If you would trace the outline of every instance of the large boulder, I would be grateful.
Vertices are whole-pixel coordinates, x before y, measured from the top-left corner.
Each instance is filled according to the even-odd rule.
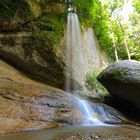
[[[124,61],[120,61],[113,64],[107,67],[98,77],[99,82],[101,82],[109,92],[112,95],[119,98],[124,100],[131,104],[140,109],[140,63],[136,61],[130,61],[126,60]],[[119,100],[118,101],[119,103]]]

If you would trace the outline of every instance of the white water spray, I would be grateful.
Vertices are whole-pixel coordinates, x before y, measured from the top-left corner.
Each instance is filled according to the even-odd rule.
[[[84,74],[83,70],[84,62],[83,55],[81,50],[82,46],[81,41],[81,35],[79,23],[78,17],[76,13],[69,13],[68,15],[67,32],[66,52],[66,66],[67,64],[66,71],[66,91],[69,92],[70,92],[71,89],[76,90],[80,89],[79,88],[77,84],[77,83],[78,81],[81,85],[82,84],[84,80]],[[75,79],[77,82],[73,82],[69,79]]]
[[[70,93],[72,88],[75,94],[76,90],[79,90],[79,86],[78,88],[77,82],[80,83],[81,85],[84,81],[84,61],[82,47],[81,34],[79,22],[78,17],[76,13],[68,13],[67,29],[67,33],[66,52],[66,63],[67,67],[66,68],[66,90],[69,94]],[[75,104],[84,115],[85,117],[83,124],[88,125],[90,124],[101,125],[103,124],[98,118],[97,116],[93,114],[93,111],[96,115],[95,111],[96,112],[93,106],[92,106],[86,101],[75,96],[74,97]],[[72,82],[71,79],[75,79],[76,82]],[[98,107],[98,112],[100,111],[102,115],[102,113],[101,111]]]
[[[86,117],[86,118],[83,123],[86,125],[95,124],[102,125],[105,123],[101,122],[101,120],[99,120],[95,114],[92,114],[94,111],[94,113],[97,111],[85,100],[79,99],[79,101],[83,110]],[[99,109],[98,107],[98,111],[101,111]]]

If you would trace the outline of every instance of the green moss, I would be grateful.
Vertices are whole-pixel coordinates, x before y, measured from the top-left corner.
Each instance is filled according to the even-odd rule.
[[[8,20],[10,20],[14,18],[18,18],[17,17],[19,18],[24,19],[31,15],[32,13],[30,10],[29,3],[28,5],[27,1],[23,0],[25,1],[21,0],[1,0],[0,3],[0,7],[1,11],[0,14],[0,18]]]
[[[33,36],[40,41],[42,41],[46,43],[44,44],[55,47],[59,45],[60,41],[61,37],[62,38],[64,31],[64,16],[62,15],[54,15],[48,14],[50,15],[44,15],[42,16],[38,19],[37,19],[35,23],[36,25],[39,29],[39,31],[35,32],[33,32]]]
[[[50,28],[51,26],[52,31],[53,31],[57,32],[62,33],[64,29],[64,15],[62,14],[58,15],[60,14],[57,15],[56,13],[56,15],[52,14],[49,14],[41,16],[38,20],[40,22],[46,23]]]
[[[45,45],[49,46],[53,46],[57,44],[58,42],[58,37],[55,32],[45,31],[41,31],[34,33],[35,40],[36,38],[38,41],[42,41],[46,44]]]
[[[74,6],[76,7],[78,15],[79,15],[79,19],[82,25],[87,28],[92,26],[94,22],[95,24],[97,17],[98,16],[100,15],[100,10],[101,6],[100,8],[101,5],[99,1],[97,0],[92,1],[94,0],[75,0],[74,2]]]

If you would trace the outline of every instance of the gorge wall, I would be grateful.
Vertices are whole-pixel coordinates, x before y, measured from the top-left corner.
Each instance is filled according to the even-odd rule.
[[[26,1],[17,0],[13,2],[13,0],[3,0],[3,5],[0,5],[2,11],[0,14],[0,58],[18,69],[22,71],[27,75],[32,78],[46,83],[55,87],[62,88],[64,87],[65,79],[65,53],[66,31],[66,11],[64,3],[57,1],[51,1],[47,0],[43,1],[24,0]],[[85,60],[84,65],[85,73],[92,71],[102,66],[105,60],[105,56],[99,45],[93,30],[90,28],[88,29],[84,29],[82,35],[83,45],[81,51],[83,51]]]
[[[0,32],[0,58],[6,61],[11,64],[15,67],[24,72],[30,77],[47,83],[53,86],[57,87],[62,88],[64,82],[63,65],[63,61],[57,56],[57,52],[58,46],[60,39],[63,35],[64,25],[64,14],[61,12],[64,11],[64,5],[58,2],[51,2],[47,0],[43,2],[39,1],[26,0],[24,1],[18,0],[14,1],[10,0],[11,1],[3,1],[3,5],[1,7],[3,11],[0,16],[0,27],[1,31]],[[11,15],[11,11],[13,12]]]

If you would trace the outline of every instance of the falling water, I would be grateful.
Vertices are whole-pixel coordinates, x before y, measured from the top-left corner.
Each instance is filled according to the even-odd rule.
[[[83,115],[84,116],[84,120],[82,124],[85,125],[107,125],[103,122],[108,122],[110,120],[107,111],[104,110],[103,106],[92,103],[80,98],[80,97],[73,95],[69,95],[71,94],[67,95],[70,97],[71,101],[74,105],[76,109],[77,108]],[[100,115],[100,119],[99,117]]]
[[[81,41],[81,35],[79,23],[77,14],[75,13],[68,13],[67,33],[66,51],[66,62],[67,66],[66,71],[66,91],[69,92],[70,92],[71,87],[74,90],[78,90],[79,88],[77,84],[77,83],[78,81],[81,85],[84,80],[83,77],[84,77],[83,70],[84,62],[83,55],[81,50],[82,46]],[[73,82],[69,79],[75,79],[77,82]]]
[[[92,28],[88,28],[85,32],[84,30],[83,37],[83,47],[85,63],[85,69],[86,73],[89,73],[102,67],[105,67],[106,66],[108,61],[107,62],[107,58],[104,52],[101,48],[99,44],[96,36],[93,29]]]
[[[84,66],[84,61],[82,47],[81,35],[79,23],[77,14],[75,13],[70,13],[72,12],[68,13],[67,29],[67,33],[66,52],[66,66],[67,64],[66,71],[66,90],[69,94],[71,91],[71,89],[73,89],[73,93],[76,93],[77,90],[79,90],[79,88],[77,84],[75,83],[79,82],[78,83],[82,84],[84,81],[84,70],[83,72]],[[76,96],[74,96],[74,101],[76,101],[75,105],[79,108],[84,115],[85,117],[83,124],[94,124],[99,125],[104,124],[96,117],[98,116],[93,115],[93,112],[95,112],[94,107],[90,105],[91,104],[84,100],[83,100]],[[73,82],[69,79],[75,79],[77,82]],[[99,111],[100,111],[102,115],[104,112],[103,113],[99,107],[98,110]]]

